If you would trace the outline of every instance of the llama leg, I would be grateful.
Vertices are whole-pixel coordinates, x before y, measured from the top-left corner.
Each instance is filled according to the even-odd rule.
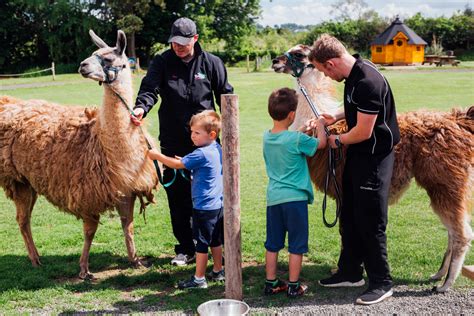
[[[33,266],[39,266],[40,264],[39,254],[34,243],[32,236],[30,218],[31,220],[31,213],[37,198],[37,194],[29,184],[24,184],[16,183],[13,198],[16,208],[17,213],[16,218],[21,233],[24,240],[25,245],[27,249],[29,257]]]
[[[134,242],[134,230],[133,226],[134,212],[134,203],[137,195],[133,195],[130,197],[123,197],[116,207],[120,215],[121,222],[125,239],[125,243],[127,248],[128,256],[129,261],[136,267],[142,266],[140,261],[136,254],[136,250]]]
[[[89,258],[90,248],[98,226],[99,220],[99,216],[93,218],[88,218],[83,220],[84,242],[83,250],[80,259],[80,271],[79,278],[84,279],[93,279],[93,275],[89,271]]]
[[[440,280],[447,274],[449,266],[451,261],[452,253],[452,240],[453,240],[450,233],[448,231],[448,245],[445,253],[443,259],[441,266],[437,273],[432,275],[430,278],[432,280],[438,281]]]
[[[451,259],[446,279],[442,286],[438,286],[434,289],[438,292],[444,292],[448,290],[452,285],[458,276],[462,268],[463,263],[467,252],[470,246],[470,242],[472,237],[472,231],[470,227],[466,221],[462,220],[462,221],[453,223],[450,228],[453,231],[452,236],[452,252]]]

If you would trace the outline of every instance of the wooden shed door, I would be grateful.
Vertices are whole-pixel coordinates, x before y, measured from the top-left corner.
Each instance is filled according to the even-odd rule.
[[[405,55],[407,47],[407,43],[408,37],[404,34],[402,32],[398,32],[396,36],[393,38],[394,50],[393,60],[394,64],[406,64],[407,62],[405,59]]]

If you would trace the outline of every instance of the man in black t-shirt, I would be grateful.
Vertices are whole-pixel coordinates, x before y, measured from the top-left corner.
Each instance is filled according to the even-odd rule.
[[[392,295],[392,280],[387,259],[386,232],[389,188],[393,169],[394,158],[393,147],[399,142],[400,137],[393,96],[388,82],[372,63],[355,55],[350,55],[342,44],[335,38],[324,33],[315,41],[309,57],[313,65],[331,79],[341,82],[345,79],[344,98],[344,109],[334,115],[323,114],[328,125],[345,118],[348,126],[348,132],[340,135],[331,135],[327,140],[332,148],[347,146],[347,155],[343,175],[343,195],[340,222],[340,229],[342,244],[337,273],[328,278],[318,281],[323,287],[351,287],[364,285],[362,263],[366,271],[369,281],[369,288],[357,298],[356,303],[368,305],[380,302]]]
[[[227,72],[222,60],[218,57],[203,50],[198,42],[199,36],[194,22],[187,18],[179,18],[173,23],[169,40],[171,48],[153,58],[146,75],[143,79],[136,100],[134,115],[130,118],[134,124],[140,125],[141,121],[158,101],[158,95],[162,100],[158,111],[160,130],[159,138],[162,154],[171,157],[182,157],[192,152],[195,148],[191,140],[189,121],[194,114],[207,110],[215,110],[216,104],[220,107],[221,94],[233,93],[233,87],[227,82]],[[186,265],[195,260],[195,246],[192,236],[191,220],[192,214],[191,185],[189,181],[172,169],[165,168],[163,174],[163,182],[171,184],[165,188],[167,194],[171,217],[171,221],[174,235],[178,242],[175,246],[176,257],[170,262],[174,265]]]

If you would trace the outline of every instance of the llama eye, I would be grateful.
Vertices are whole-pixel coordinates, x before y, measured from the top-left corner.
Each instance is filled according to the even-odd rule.
[[[298,58],[302,58],[305,56],[303,54],[299,53],[294,53],[294,56]]]
[[[111,63],[113,60],[110,58],[104,58],[104,61],[108,63]]]

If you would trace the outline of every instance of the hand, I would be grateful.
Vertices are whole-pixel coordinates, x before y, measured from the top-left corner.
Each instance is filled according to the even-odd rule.
[[[155,148],[148,150],[147,155],[149,159],[154,160],[158,160],[158,158],[159,158],[161,154],[160,151],[159,151]]]
[[[142,125],[142,121],[141,121],[143,117],[144,111],[142,108],[137,108],[133,110],[133,115],[130,115],[130,118],[131,122],[137,126],[141,126]]]
[[[331,148],[338,148],[337,144],[335,143],[336,137],[339,135],[330,135],[327,140],[328,140],[328,142]]]
[[[336,121],[336,117],[333,115],[329,113],[322,113],[321,116],[325,119],[326,125],[326,126],[334,124]]]

